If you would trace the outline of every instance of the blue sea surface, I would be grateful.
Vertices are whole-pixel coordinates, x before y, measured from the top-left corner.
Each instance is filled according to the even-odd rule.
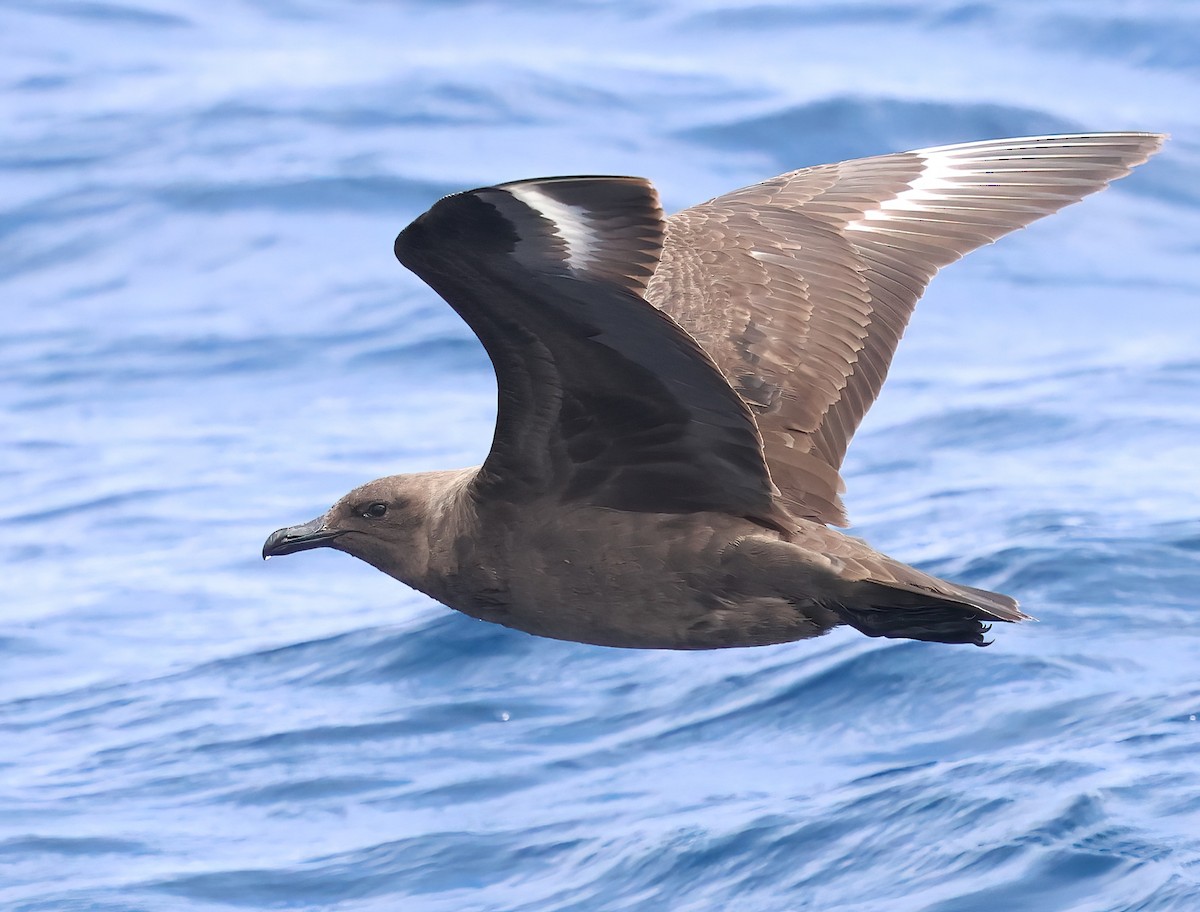
[[[1200,892],[1200,5],[1161,0],[756,2],[438,2],[423,0],[0,0],[0,908],[17,912],[192,912],[229,909],[840,912],[1196,912]],[[263,563],[258,551],[270,530],[313,517],[349,488],[381,474],[478,463],[490,443],[495,393],[490,365],[467,327],[391,255],[394,234],[445,192],[523,177],[575,173],[642,174],[656,181],[670,210],[808,163],[997,136],[1110,128],[1171,131],[1166,151],[1110,190],[968,257],[934,281],[845,466],[854,535],[938,575],[1016,595],[1040,623],[997,629],[990,649],[868,639],[851,631],[778,647],[697,653],[637,652],[542,640],[459,616],[342,554],[319,551]]]

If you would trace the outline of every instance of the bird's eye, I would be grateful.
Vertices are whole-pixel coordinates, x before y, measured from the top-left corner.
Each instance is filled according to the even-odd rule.
[[[387,504],[380,502],[375,502],[366,507],[362,512],[363,518],[379,518],[385,515],[387,511]]]

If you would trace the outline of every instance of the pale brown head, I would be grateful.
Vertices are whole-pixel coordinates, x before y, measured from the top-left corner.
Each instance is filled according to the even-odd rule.
[[[410,584],[416,584],[428,564],[431,476],[442,472],[380,478],[356,488],[341,498],[323,515],[306,523],[277,530],[267,538],[262,551],[263,559],[321,547],[329,547],[357,557],[387,574]]]

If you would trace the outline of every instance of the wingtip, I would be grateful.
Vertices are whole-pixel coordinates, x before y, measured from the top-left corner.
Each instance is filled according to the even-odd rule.
[[[1000,137],[993,139],[947,144],[912,150],[907,154],[930,155],[946,154],[950,155],[967,154],[994,149],[1010,149],[1014,151],[1048,146],[1080,144],[1101,146],[1133,143],[1139,146],[1146,156],[1135,163],[1140,163],[1156,153],[1172,135],[1164,132],[1126,130],[1128,131],[1103,131],[1034,135],[1018,137]]]

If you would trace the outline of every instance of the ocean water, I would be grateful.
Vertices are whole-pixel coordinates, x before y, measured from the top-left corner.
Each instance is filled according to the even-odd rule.
[[[0,0],[0,908],[22,912],[216,910],[768,910],[772,912],[1195,912],[1200,892],[1200,9],[1170,0],[1005,2],[411,2],[367,0]],[[998,630],[990,649],[870,640],[848,631],[784,646],[686,655],[614,650],[541,640],[460,617],[341,554],[317,552],[262,563],[265,534],[317,514],[348,488],[384,473],[477,463],[490,441],[495,389],[484,353],[455,315],[391,257],[394,234],[446,191],[555,172],[646,174],[673,209],[801,165],[940,143],[1028,133],[1131,128],[1172,132],[1169,148],[1125,182],[957,264],[934,282],[846,463],[854,533],[933,572],[1016,595],[1041,622]]]

